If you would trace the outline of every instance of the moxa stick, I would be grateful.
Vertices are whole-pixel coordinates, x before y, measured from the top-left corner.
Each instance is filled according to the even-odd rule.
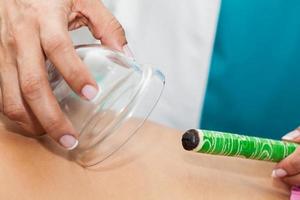
[[[212,131],[191,129],[184,133],[182,137],[182,145],[185,150],[217,155],[231,156],[236,157],[241,157],[251,159],[278,162],[293,153],[299,145],[295,143],[276,140],[242,135],[227,133]]]

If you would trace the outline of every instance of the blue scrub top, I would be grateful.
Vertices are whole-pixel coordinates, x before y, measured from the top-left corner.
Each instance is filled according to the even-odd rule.
[[[223,0],[220,13],[209,75],[200,128],[238,133],[279,139],[285,134],[300,125],[300,0]]]

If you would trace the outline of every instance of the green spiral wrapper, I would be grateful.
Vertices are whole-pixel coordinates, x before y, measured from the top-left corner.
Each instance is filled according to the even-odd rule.
[[[227,133],[213,131],[192,129],[184,133],[182,140],[182,144],[184,149],[201,153],[205,153],[210,154],[227,156],[240,157],[251,159],[278,162],[293,153],[299,145],[295,143],[276,140],[242,135]]]

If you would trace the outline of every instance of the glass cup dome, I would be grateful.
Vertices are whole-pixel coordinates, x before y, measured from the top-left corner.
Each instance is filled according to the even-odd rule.
[[[78,147],[69,152],[71,156],[76,162],[85,167],[88,167],[96,165],[111,155],[130,139],[130,138],[143,124],[157,103],[162,93],[165,83],[164,75],[158,70],[148,65],[141,65],[137,63],[132,59],[127,57],[121,53],[97,44],[90,45],[81,45],[75,47],[77,52],[98,84],[100,91],[94,99],[90,101],[81,98],[72,91],[65,81],[64,81],[51,63],[47,62],[49,78],[49,81],[62,110],[72,123],[75,128],[80,134]],[[129,121],[134,121],[131,125],[127,125]]]

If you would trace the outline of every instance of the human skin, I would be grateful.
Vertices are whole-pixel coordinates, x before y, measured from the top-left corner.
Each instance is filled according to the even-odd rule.
[[[45,56],[54,64],[70,86],[78,95],[88,100],[93,98],[99,89],[74,50],[68,31],[84,26],[88,26],[93,36],[109,47],[131,55],[125,36],[124,30],[116,19],[104,6],[100,0],[0,0],[0,94],[0,111],[7,117],[16,122],[26,130],[20,133],[24,135],[31,136],[40,135],[46,133],[65,148],[70,149],[76,148],[78,134],[70,122],[61,111],[48,83],[45,67]],[[273,173],[274,177],[279,178],[291,185],[300,185],[300,149],[277,165]],[[295,130],[292,140],[300,143],[300,131]]]
[[[90,101],[96,95],[99,89],[96,83],[77,54],[74,48],[68,31],[76,29],[82,26],[87,26],[95,38],[101,40],[102,44],[130,55],[124,31],[120,24],[116,19],[104,6],[100,0],[0,0],[0,77],[1,83],[0,108],[6,117],[16,122],[26,130],[23,134],[30,136],[34,136],[47,133],[56,141],[66,148],[71,149],[76,147],[78,134],[70,122],[63,114],[53,94],[48,82],[45,61],[46,56],[53,63],[69,85],[78,95]]]
[[[2,120],[0,127],[0,199],[18,200],[51,199],[95,200],[102,199],[170,199],[176,200],[189,199],[201,199],[212,200],[219,199],[280,200],[289,199],[289,187],[281,182],[272,179],[270,175],[274,164],[269,162],[257,161],[193,153],[183,150],[181,144],[181,132],[148,121],[133,138],[118,151],[109,158],[92,169],[86,169],[67,159],[66,152],[62,153],[61,149],[48,139],[37,140],[19,135],[23,132],[10,122]]]
[[[300,186],[300,148],[297,148],[294,153],[293,153],[275,166],[272,175],[275,179],[276,178],[280,179],[290,185]],[[300,128],[298,128],[284,136],[282,139],[295,142],[300,143]]]

